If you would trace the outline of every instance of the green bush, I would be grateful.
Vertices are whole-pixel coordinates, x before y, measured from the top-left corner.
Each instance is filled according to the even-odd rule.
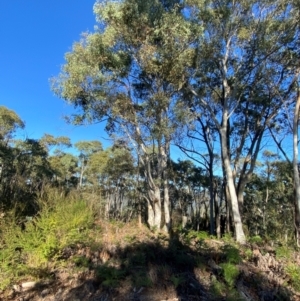
[[[90,261],[87,257],[83,256],[74,256],[72,259],[75,264],[79,267],[83,267],[88,268],[90,265]]]
[[[50,269],[53,264],[57,261],[63,248],[71,244],[78,242],[88,242],[87,230],[93,224],[93,213],[84,201],[80,200],[61,199],[55,198],[53,202],[47,201],[40,201],[40,211],[38,215],[32,218],[27,218],[24,231],[16,221],[7,220],[1,223],[0,242],[0,289],[4,289],[12,280],[22,276],[33,276],[33,271]]]
[[[289,264],[285,269],[286,273],[288,274],[291,279],[291,284],[294,289],[299,292],[300,290],[300,270],[299,266],[298,266],[294,264]]]
[[[218,279],[213,279],[210,289],[210,293],[216,298],[220,298],[221,297],[225,294],[226,290],[226,288],[225,284],[217,280]]]
[[[103,286],[105,286],[109,288],[118,286],[119,282],[126,276],[126,271],[124,270],[120,270],[113,267],[107,266],[108,265],[105,265],[97,267],[96,271],[96,275],[97,279],[101,282]]]
[[[221,266],[223,269],[223,274],[225,281],[229,286],[231,288],[233,287],[237,278],[239,274],[239,270],[238,267],[231,263],[225,263],[221,264]]]
[[[276,248],[276,259],[287,259],[291,258],[292,254],[292,250],[286,246],[281,246]]]
[[[140,271],[136,273],[133,273],[132,278],[132,282],[134,286],[139,288],[140,287],[149,287],[153,286],[153,283],[151,279],[148,274],[142,271]]]
[[[222,247],[222,251],[224,254],[226,258],[226,262],[234,264],[238,264],[241,260],[241,256],[239,250],[239,249],[232,245],[228,244]]]
[[[180,275],[177,276],[173,275],[170,278],[170,279],[176,289],[179,285],[180,285],[184,283],[185,281],[185,280],[184,276]]]
[[[255,243],[259,245],[261,245],[263,242],[263,240],[260,236],[256,235],[257,236],[253,236],[249,238],[249,242],[251,243]]]

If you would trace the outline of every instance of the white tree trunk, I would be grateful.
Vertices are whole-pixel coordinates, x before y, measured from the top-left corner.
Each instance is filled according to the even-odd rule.
[[[298,125],[299,121],[300,101],[300,94],[298,91],[298,94],[294,112],[293,129],[293,167],[294,179],[295,201],[295,218],[296,236],[297,244],[299,247],[300,241],[300,188],[300,183],[298,167]]]
[[[170,207],[169,190],[167,180],[165,178],[164,183],[164,219],[165,223],[163,229],[166,233],[170,233],[171,227]]]
[[[160,230],[161,224],[162,212],[160,195],[160,191],[159,187],[155,187],[154,191],[150,191],[149,193],[148,212],[148,223],[150,228],[156,230]]]
[[[235,237],[236,241],[242,244],[244,244],[246,241],[245,235],[243,230],[241,217],[239,209],[238,200],[236,191],[234,183],[232,168],[231,169],[230,163],[227,145],[227,135],[226,131],[228,126],[224,125],[220,131],[221,144],[222,154],[222,162],[223,160],[225,174],[231,201],[232,215],[234,225],[235,233]]]
[[[161,147],[160,149],[161,163],[160,161],[161,167],[162,179],[164,195],[164,223],[163,230],[167,233],[169,233],[171,229],[170,205],[169,192],[168,173],[167,168],[169,148],[169,144],[167,141],[166,145]]]

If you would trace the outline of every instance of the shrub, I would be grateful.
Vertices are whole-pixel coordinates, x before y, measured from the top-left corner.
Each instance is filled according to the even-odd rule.
[[[93,213],[84,201],[80,200],[78,201],[71,199],[56,198],[53,202],[47,201],[40,201],[40,213],[34,217],[26,219],[24,231],[15,220],[12,222],[8,220],[2,223],[1,227],[0,240],[1,243],[0,248],[0,289],[4,289],[13,279],[22,276],[36,276],[36,271],[33,275],[33,271],[41,270],[45,271],[51,268],[51,264],[54,265],[59,256],[62,249],[70,244],[78,242],[88,242],[87,229],[93,224]]]
[[[277,248],[276,249],[276,259],[288,259],[290,258],[292,254],[292,250],[286,246],[281,246]]]
[[[235,246],[228,244],[224,246],[223,245],[222,250],[226,258],[226,262],[234,264],[238,264],[241,260],[241,255],[240,257],[239,248],[238,250]]]
[[[249,242],[251,243],[255,243],[259,245],[261,245],[263,243],[263,239],[258,235],[254,236],[253,236],[249,238]]]
[[[170,279],[176,289],[179,285],[180,285],[184,283],[185,281],[185,280],[184,276],[180,275],[177,276],[173,275],[170,278]]]
[[[234,285],[237,278],[239,274],[239,270],[238,267],[231,263],[224,263],[220,265],[223,269],[223,275],[226,283],[232,288]]]
[[[210,288],[210,291],[212,295],[216,298],[222,297],[225,293],[226,292],[226,288],[225,284],[221,282],[216,279],[214,279]]]
[[[117,268],[112,267],[105,265],[97,267],[96,272],[96,276],[103,286],[105,286],[109,288],[118,286],[120,280],[124,279],[124,278],[126,275],[126,271],[117,269]]]
[[[291,279],[291,284],[294,289],[298,291],[300,291],[300,270],[299,266],[298,266],[294,264],[289,264],[285,269],[286,273],[288,274]]]

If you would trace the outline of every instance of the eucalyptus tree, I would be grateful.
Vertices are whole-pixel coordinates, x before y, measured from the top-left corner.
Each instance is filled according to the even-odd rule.
[[[48,158],[53,174],[54,183],[60,186],[69,188],[72,187],[76,187],[78,183],[76,175],[78,168],[78,159],[75,155],[68,153],[60,151],[59,152],[55,152],[53,155]]]
[[[54,137],[53,135],[45,133],[40,139],[40,144],[44,146],[50,156],[50,152],[59,152],[63,150],[65,148],[69,148],[72,146],[71,141],[69,137],[63,136]]]
[[[203,38],[197,48],[199,53],[196,65],[197,70],[191,80],[186,82],[184,87],[189,96],[189,105],[197,116],[208,116],[219,135],[223,172],[227,185],[229,193],[236,238],[241,243],[245,242],[245,237],[242,225],[243,196],[246,183],[250,180],[266,129],[278,113],[283,103],[290,101],[290,89],[292,80],[288,68],[281,64],[279,58],[284,55],[284,51],[288,44],[293,38],[293,27],[290,16],[290,6],[282,0],[274,1],[265,0],[255,1],[203,1],[189,0],[190,19],[203,25],[205,32]],[[238,168],[242,161],[242,168]]]
[[[18,129],[23,129],[25,125],[19,116],[14,111],[9,109],[4,106],[0,106],[0,183],[2,182],[3,176],[10,172],[7,170],[11,169],[11,161],[13,157],[11,145],[13,136]]]
[[[298,133],[300,108],[300,96],[299,87],[298,89],[298,93],[295,105],[294,115],[293,122],[293,169],[295,197],[295,228],[297,245],[300,246],[300,186],[299,165],[299,158],[298,153],[299,155],[298,147],[299,141],[299,137]]]
[[[15,208],[18,215],[27,214],[29,215],[35,213],[39,209],[35,201],[44,191],[45,184],[50,182],[52,175],[52,170],[47,159],[47,153],[38,140],[28,138],[24,140],[15,140],[7,147],[5,155],[5,164],[1,173],[0,198],[2,205],[7,209],[13,207]]]
[[[295,228],[297,245],[300,246],[300,187],[299,164],[299,152],[298,148],[299,140],[299,126],[300,104],[300,67],[299,63],[300,43],[300,30],[299,21],[300,5],[298,1],[292,1],[294,10],[294,26],[296,27],[295,34],[295,42],[290,45],[291,51],[289,51],[290,57],[290,61],[288,66],[292,68],[296,84],[296,88],[295,101],[292,132],[293,132],[293,171],[295,199],[294,203],[295,207]]]
[[[300,245],[300,188],[298,144],[299,144],[299,123],[300,101],[300,87],[299,89],[300,81],[300,67],[299,63],[300,43],[300,33],[299,20],[300,6],[299,1],[288,1],[289,14],[291,15],[291,22],[289,30],[287,32],[291,34],[293,38],[289,42],[286,48],[282,53],[281,57],[283,57],[283,63],[285,67],[289,72],[289,77],[292,79],[288,85],[288,90],[292,100],[292,106],[284,105],[282,114],[279,115],[274,126],[269,127],[269,130],[274,141],[288,163],[293,166],[294,192],[294,207],[295,205],[294,219],[295,233],[297,244]],[[283,146],[284,140],[292,135],[293,146],[292,157]]]
[[[15,174],[14,162],[16,154],[16,152],[13,146],[13,138],[17,130],[24,128],[25,124],[18,115],[17,113],[11,110],[4,106],[0,106],[0,206],[6,205],[5,202],[10,204],[14,201],[11,199],[12,189],[12,178]]]
[[[0,106],[0,140],[1,144],[5,143],[7,146],[7,144],[12,138],[17,129],[23,129],[25,126],[24,122],[21,119],[17,114],[17,113],[12,110],[9,109],[4,106]]]
[[[244,220],[250,236],[257,235],[275,240],[293,239],[294,229],[294,224],[291,218],[295,212],[294,201],[293,173],[290,163],[282,160],[276,155],[268,151],[264,153],[264,160],[261,165],[254,174],[251,180],[247,183],[245,191],[245,201]]]
[[[213,125],[213,123],[208,117],[203,114],[199,115],[195,114],[195,119],[192,124],[188,124],[184,133],[177,143],[177,145],[184,154],[199,164],[204,167],[208,174],[209,183],[210,205],[210,231],[211,235],[215,234],[215,216],[218,211],[218,205],[214,197],[215,196],[214,185],[214,172],[217,168],[217,162],[218,156],[216,148],[216,145],[218,145],[217,136],[217,132]],[[194,109],[195,108],[191,107],[191,112],[195,113]],[[220,236],[220,233],[217,234]]]
[[[140,164],[144,166],[144,175],[147,185],[147,193],[144,197],[148,205],[148,222],[150,226],[158,229],[162,227],[168,232],[170,225],[170,208],[168,192],[168,183],[167,166],[170,150],[170,144],[176,129],[185,118],[187,112],[183,110],[183,104],[181,88],[192,64],[195,53],[194,43],[202,33],[202,27],[187,20],[179,1],[127,0],[123,1],[108,1],[96,3],[94,10],[100,25],[96,32],[84,35],[81,41],[74,44],[72,52],[66,54],[66,62],[59,77],[55,78],[53,89],[57,94],[79,109],[73,119],[75,123],[106,121],[106,130],[110,133],[117,133],[121,136],[126,136],[138,156]],[[149,149],[157,149],[158,159],[155,165],[151,164],[151,155]],[[164,222],[162,226],[162,215],[164,211]],[[163,196],[160,195],[163,187]]]
[[[207,230],[209,221],[209,216],[208,212],[211,199],[215,199],[215,195],[210,198],[208,191],[210,188],[210,177],[207,170],[195,165],[191,160],[180,160],[177,162],[171,162],[171,167],[170,165],[171,173],[172,193],[173,207],[177,209],[176,212],[177,220],[180,212],[182,221],[187,220],[182,224],[185,225],[188,219],[191,226],[198,230],[201,228]]]
[[[94,140],[96,141],[79,141],[74,144],[75,148],[80,152],[79,157],[80,170],[79,173],[80,174],[79,179],[79,184],[78,182],[79,187],[82,187],[84,173],[87,167],[88,161],[91,155],[101,151],[103,150],[102,145],[100,141]]]

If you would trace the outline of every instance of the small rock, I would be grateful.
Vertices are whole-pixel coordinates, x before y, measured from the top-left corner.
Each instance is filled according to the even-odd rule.
[[[43,298],[50,293],[50,289],[44,289],[41,293],[41,297]]]
[[[22,291],[22,287],[19,285],[13,285],[13,288],[15,292],[21,292]]]
[[[218,271],[222,270],[222,268],[218,265],[216,263],[213,259],[209,259],[208,262],[208,264],[213,270]]]
[[[28,281],[30,282],[25,282],[21,284],[21,286],[23,290],[27,290],[35,287],[37,283],[38,282],[32,281]]]

